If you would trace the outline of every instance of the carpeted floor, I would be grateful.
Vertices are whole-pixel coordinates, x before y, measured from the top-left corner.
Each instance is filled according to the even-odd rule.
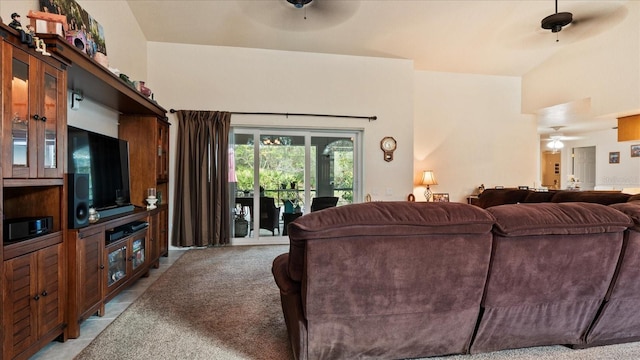
[[[87,347],[75,359],[80,360],[116,359],[121,360],[137,359],[152,360],[157,359],[290,360],[292,356],[283,319],[278,290],[271,274],[271,262],[277,255],[288,251],[288,245],[215,248],[189,250]],[[580,350],[573,350],[559,346],[519,349],[483,354],[429,358],[448,360],[591,360],[640,360],[640,342]]]
[[[228,247],[189,250],[142,295],[77,356],[77,360],[94,359],[124,360],[129,359],[248,359],[281,360],[292,359],[280,303],[279,292],[271,274],[271,262],[278,255],[288,251],[288,246],[274,246]]]

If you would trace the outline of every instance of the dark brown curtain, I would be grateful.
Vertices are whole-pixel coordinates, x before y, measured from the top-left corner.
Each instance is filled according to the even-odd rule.
[[[175,189],[172,246],[211,246],[228,244],[230,239],[229,219],[230,214],[228,184],[228,146],[231,114],[229,112],[177,110],[178,128],[176,154]]]

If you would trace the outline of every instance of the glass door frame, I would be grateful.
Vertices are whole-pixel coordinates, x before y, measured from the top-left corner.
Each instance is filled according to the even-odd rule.
[[[253,155],[253,203],[251,216],[253,221],[253,237],[231,238],[231,245],[254,245],[289,244],[289,238],[280,231],[279,236],[260,236],[259,216],[254,215],[260,213],[260,176],[259,172],[260,166],[260,139],[262,135],[295,136],[304,137],[305,154],[304,167],[304,189],[302,189],[304,195],[305,213],[310,212],[311,196],[311,138],[316,137],[332,137],[341,138],[348,137],[353,139],[353,203],[363,202],[363,152],[362,147],[363,129],[320,129],[302,128],[296,129],[273,127],[239,126],[231,126],[229,145],[232,149],[235,145],[235,134],[253,135]],[[229,194],[231,207],[235,207],[235,189],[230,189]],[[230,216],[230,226],[234,226],[234,217]]]

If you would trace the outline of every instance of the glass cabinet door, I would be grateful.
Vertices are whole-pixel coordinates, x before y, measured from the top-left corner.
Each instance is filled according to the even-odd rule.
[[[43,165],[44,169],[54,169],[58,167],[57,158],[57,141],[58,133],[57,129],[58,115],[58,78],[53,74],[47,71],[44,75],[44,105],[43,114],[44,118],[41,120],[44,126],[44,135],[43,139],[38,139],[43,142],[44,151],[43,158]]]
[[[63,136],[66,124],[66,77],[65,72],[48,64],[42,63],[34,57],[19,49],[14,48],[9,44],[4,44],[2,50],[11,53],[11,61],[3,65],[3,74],[11,75],[4,80],[4,87],[8,89],[4,95],[5,109],[3,115],[3,128],[8,130],[3,132],[3,177],[8,178],[63,178],[63,168],[60,160],[63,155]]]
[[[126,264],[127,266],[127,258],[126,254],[127,250],[127,245],[121,245],[115,248],[107,249],[107,267],[108,273],[107,286],[109,287],[116,283],[120,280],[126,277],[127,273]]]
[[[15,50],[13,56],[11,66],[11,72],[10,87],[8,103],[9,108],[8,117],[5,121],[5,127],[10,129],[10,139],[4,138],[7,143],[5,147],[7,152],[5,156],[8,160],[7,177],[30,177],[30,168],[33,157],[31,142],[36,130],[31,129],[33,124],[30,118],[30,89],[33,85],[30,76],[30,67],[29,56],[25,53]]]
[[[133,240],[132,245],[132,257],[131,255],[132,269],[134,270],[145,262],[146,252],[145,254],[146,249],[145,244],[145,237],[141,237],[143,238],[138,238]]]

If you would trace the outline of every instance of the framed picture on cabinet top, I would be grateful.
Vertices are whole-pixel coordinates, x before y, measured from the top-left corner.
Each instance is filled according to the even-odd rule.
[[[612,164],[616,164],[620,163],[620,152],[609,152],[609,163]]]
[[[447,193],[434,193],[433,196],[433,202],[449,202],[449,194]]]

